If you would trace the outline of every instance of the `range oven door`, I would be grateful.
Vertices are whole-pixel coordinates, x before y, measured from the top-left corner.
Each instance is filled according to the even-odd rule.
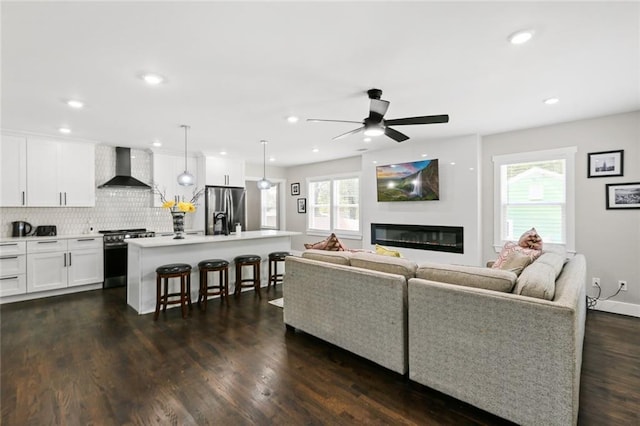
[[[127,278],[127,244],[104,245],[104,281],[103,288],[121,287],[126,286]]]

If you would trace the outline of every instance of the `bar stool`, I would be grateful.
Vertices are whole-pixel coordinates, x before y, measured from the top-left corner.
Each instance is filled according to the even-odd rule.
[[[187,264],[178,263],[163,265],[156,269],[157,277],[156,283],[157,287],[156,307],[155,309],[154,320],[157,320],[161,303],[165,312],[168,304],[181,304],[182,318],[186,317],[186,303],[191,310],[191,289],[190,282],[191,266]],[[180,292],[169,293],[168,286],[169,278],[180,278]],[[162,282],[164,279],[164,294],[162,294]],[[179,297],[176,299],[169,300],[174,297]]]
[[[222,259],[210,259],[202,261],[198,263],[200,283],[198,301],[198,306],[204,300],[203,309],[206,312],[208,297],[219,295],[222,303],[223,299],[228,307],[228,270],[229,262]],[[208,282],[208,272],[219,272],[218,284],[209,286]]]
[[[242,255],[234,257],[235,269],[235,296],[239,295],[243,287],[253,287],[258,296],[261,298],[260,289],[260,271],[261,257],[257,255]],[[253,274],[252,278],[242,278],[242,271],[244,266],[251,266],[253,270]],[[243,284],[244,282],[252,283],[247,285]]]
[[[277,283],[282,283],[284,274],[282,273],[278,274],[278,262],[284,262],[286,256],[290,256],[291,253],[284,251],[280,251],[276,252],[273,252],[268,255],[269,262],[268,267],[268,278],[267,293],[272,283],[275,289]]]

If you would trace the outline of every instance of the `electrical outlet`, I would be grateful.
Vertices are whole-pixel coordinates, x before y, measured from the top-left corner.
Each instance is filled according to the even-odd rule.
[[[592,285],[593,287],[597,287],[600,286],[600,278],[594,277],[592,279]]]
[[[627,281],[623,280],[619,280],[618,283],[618,285],[621,291],[627,291]]]

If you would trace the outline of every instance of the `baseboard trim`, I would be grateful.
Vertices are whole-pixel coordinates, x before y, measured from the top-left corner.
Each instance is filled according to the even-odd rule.
[[[607,300],[605,301],[598,301],[594,309],[607,312],[618,314],[626,315],[640,318],[640,305],[633,304],[621,302]]]

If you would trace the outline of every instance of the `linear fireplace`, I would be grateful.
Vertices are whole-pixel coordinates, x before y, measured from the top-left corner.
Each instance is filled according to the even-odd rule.
[[[371,223],[371,244],[378,244],[390,246],[426,250],[439,251],[455,253],[464,253],[463,240],[463,227],[419,225],[407,225],[385,224]]]

